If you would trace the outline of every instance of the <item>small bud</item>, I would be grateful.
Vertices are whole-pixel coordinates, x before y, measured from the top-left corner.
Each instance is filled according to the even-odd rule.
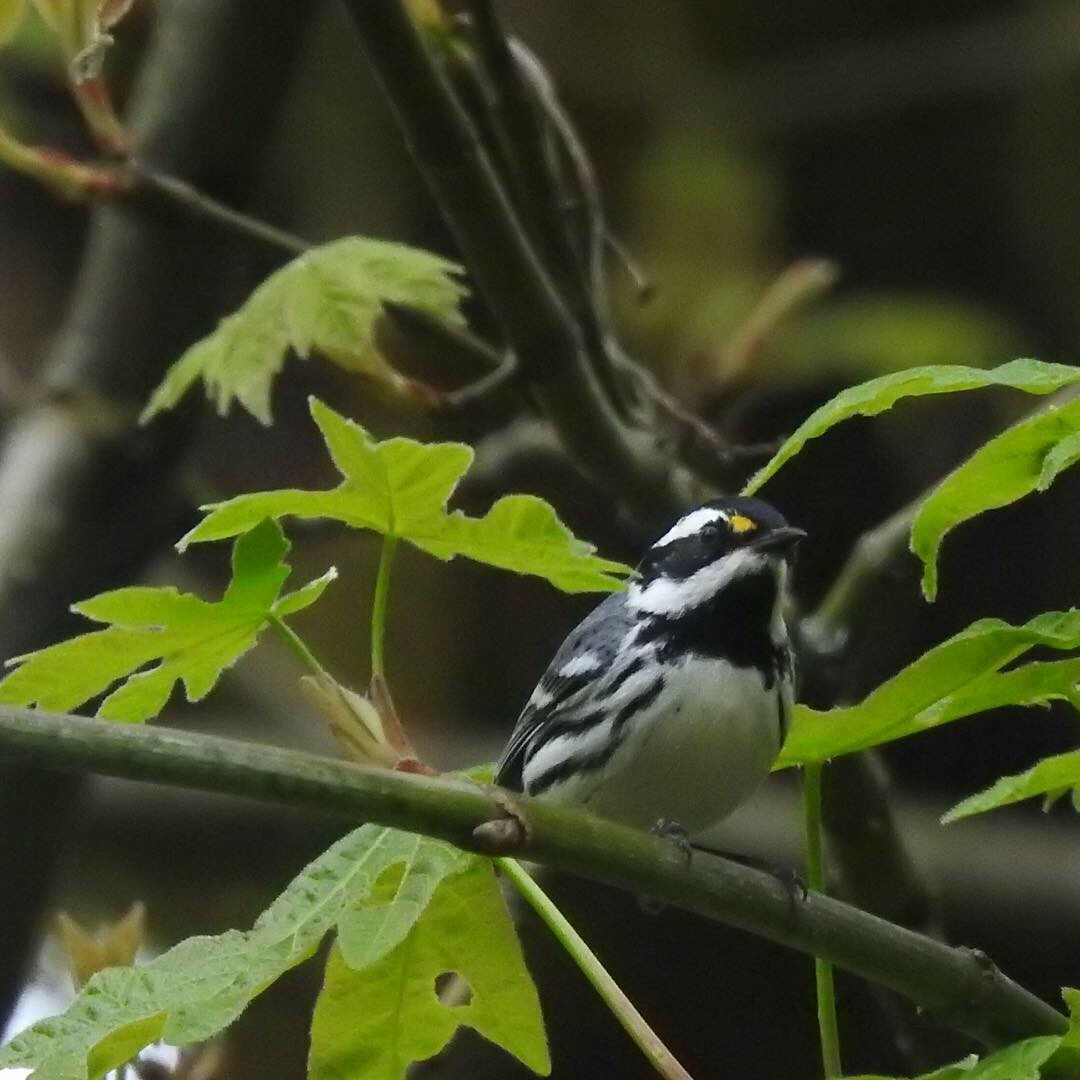
[[[144,940],[146,915],[144,905],[137,901],[119,921],[105,927],[96,934],[90,934],[75,920],[63,911],[56,915],[56,928],[68,957],[73,979],[76,989],[80,988],[96,973],[107,968],[132,966],[137,952]]]
[[[434,775],[435,771],[421,761],[407,738],[390,696],[388,685],[381,677],[374,677],[367,697],[342,685],[324,672],[316,676],[305,676],[300,681],[303,690],[323,716],[334,735],[350,757],[362,763],[400,771]]]

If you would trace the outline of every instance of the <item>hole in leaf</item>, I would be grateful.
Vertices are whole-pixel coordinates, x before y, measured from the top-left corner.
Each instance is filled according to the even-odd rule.
[[[446,971],[437,975],[434,981],[435,993],[441,1003],[448,1007],[460,1007],[470,1004],[472,997],[472,991],[467,981],[457,973],[452,971]]]
[[[367,894],[359,899],[357,907],[374,907],[383,906],[393,900],[400,886],[406,870],[405,862],[399,861],[385,867],[381,870],[372,884]]]

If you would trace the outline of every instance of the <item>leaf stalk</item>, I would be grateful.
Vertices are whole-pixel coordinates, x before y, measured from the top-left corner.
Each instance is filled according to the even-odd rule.
[[[392,565],[398,542],[398,538],[384,533],[380,551],[371,616],[371,669],[373,678],[380,677],[385,679],[385,635]]]
[[[270,619],[270,625],[277,633],[305,668],[313,675],[318,676],[326,674],[325,670],[313,653],[302,639],[280,616],[272,615]]]
[[[822,765],[816,763],[805,766],[803,777],[803,794],[807,873],[809,888],[822,895],[826,894],[825,866],[823,846],[822,815]],[[824,1077],[828,1080],[842,1076],[842,1072],[835,992],[832,964],[826,958],[815,956],[814,962],[817,1003],[817,1016]]]
[[[530,873],[516,860],[504,857],[494,860],[499,869],[542,920],[588,980],[600,997],[660,1076],[670,1080],[692,1080],[691,1076],[678,1061],[630,1000],[596,955]]]

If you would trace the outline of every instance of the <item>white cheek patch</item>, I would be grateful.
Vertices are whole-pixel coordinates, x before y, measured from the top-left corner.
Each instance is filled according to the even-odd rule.
[[[726,516],[722,511],[712,508],[702,507],[693,511],[682,518],[654,544],[652,548],[659,548],[680,539],[686,538],[697,534],[707,525],[720,520],[727,520]]]
[[[737,577],[759,572],[765,568],[768,561],[768,556],[749,549],[742,549],[731,553],[699,570],[684,580],[663,577],[655,579],[644,587],[632,583],[627,594],[627,604],[631,610],[653,615],[674,616],[699,606],[709,600]]]

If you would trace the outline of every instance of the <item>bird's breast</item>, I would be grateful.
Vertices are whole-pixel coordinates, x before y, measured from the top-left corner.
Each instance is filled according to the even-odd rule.
[[[585,804],[596,813],[647,829],[660,817],[676,820],[693,835],[719,822],[745,800],[769,773],[782,741],[783,710],[790,707],[790,683],[764,679],[760,671],[711,657],[688,656],[677,664],[665,665],[663,693],[628,724],[626,735],[600,782],[586,795]]]

